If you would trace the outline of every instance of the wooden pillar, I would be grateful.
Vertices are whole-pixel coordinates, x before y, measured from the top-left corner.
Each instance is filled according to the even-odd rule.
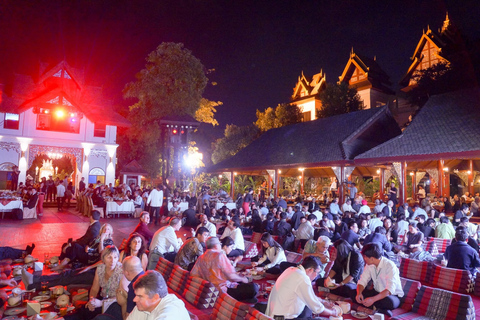
[[[438,160],[438,186],[437,197],[443,197],[444,183],[444,173],[445,175],[444,168],[444,160]]]
[[[407,164],[404,160],[402,163],[401,161],[401,174],[402,178],[401,180],[402,182],[399,187],[400,187],[401,192],[400,204],[402,204],[406,202],[407,194]]]
[[[444,196],[449,197],[450,197],[450,174],[447,170],[447,172],[445,172],[444,189]]]
[[[279,195],[279,181],[280,183],[279,170],[277,169],[275,169],[275,173],[274,190],[274,196],[276,199]]]
[[[470,194],[470,196],[472,196],[474,192],[474,188],[473,177],[474,173],[473,166],[473,161],[471,158],[469,161],[468,172],[469,170],[468,177],[468,184],[467,189]]]
[[[417,170],[415,170],[413,171],[412,180],[412,199],[415,200],[416,198],[417,189],[417,185],[416,176]]]
[[[380,168],[379,185],[380,198],[383,202],[384,200],[384,188],[385,184],[384,177],[384,168]]]
[[[303,195],[304,195],[304,170],[302,170],[301,173],[301,189],[300,194]]]
[[[230,180],[231,184],[230,189],[230,197],[235,200],[236,199],[235,196],[234,191],[235,193],[234,187],[235,189],[234,185],[235,181],[235,175],[233,171],[231,171],[230,174]]]
[[[272,179],[270,175],[270,174],[267,173],[267,185],[266,196],[269,197],[270,195],[270,191],[272,187]]]
[[[339,201],[339,205],[342,205],[345,201],[345,193],[344,174],[344,166],[341,166],[340,169],[340,177],[338,185]]]

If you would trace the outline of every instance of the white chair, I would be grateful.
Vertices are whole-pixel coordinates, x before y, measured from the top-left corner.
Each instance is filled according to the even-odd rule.
[[[38,203],[38,197],[34,207],[31,209],[27,207],[24,207],[23,210],[23,219],[37,219],[37,212],[36,208]]]

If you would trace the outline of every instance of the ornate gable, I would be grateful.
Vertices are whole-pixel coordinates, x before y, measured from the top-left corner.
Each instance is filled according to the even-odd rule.
[[[320,73],[314,75],[310,81],[306,78],[303,72],[299,78],[295,87],[293,90],[292,100],[296,100],[304,98],[304,97],[313,96],[317,94],[325,87],[326,83],[326,79],[325,75],[322,69]]]

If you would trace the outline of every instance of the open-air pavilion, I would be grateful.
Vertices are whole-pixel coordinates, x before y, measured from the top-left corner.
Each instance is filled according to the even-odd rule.
[[[208,168],[208,172],[227,173],[231,182],[235,175],[268,175],[269,189],[272,185],[277,196],[280,177],[300,177],[302,189],[305,177],[336,177],[339,182],[344,182],[353,176],[370,177],[378,177],[381,195],[389,178],[395,177],[400,187],[399,202],[402,203],[415,195],[418,183],[428,174],[431,194],[450,196],[450,175],[454,175],[461,184],[466,186],[466,190],[473,194],[477,183],[475,176],[480,170],[480,90],[476,88],[431,97],[415,117],[408,127],[402,132],[388,110],[387,106],[350,113],[270,130],[232,157]],[[339,183],[339,194],[342,202],[345,191],[343,183]],[[407,180],[412,182],[411,194],[407,192]],[[231,183],[231,196],[235,192]]]

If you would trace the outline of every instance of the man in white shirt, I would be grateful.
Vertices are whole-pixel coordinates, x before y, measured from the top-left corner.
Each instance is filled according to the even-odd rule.
[[[314,230],[315,232],[314,226],[317,222],[317,218],[314,214],[310,214],[306,219],[305,221],[300,224],[299,228],[295,231],[295,235],[296,239],[301,240],[308,240],[313,239],[314,235]]]
[[[155,225],[157,225],[159,216],[160,209],[163,204],[163,191],[160,189],[162,188],[161,184],[158,184],[155,189],[152,190],[149,195],[147,201],[147,205],[150,205],[152,214],[155,218]]]
[[[425,217],[429,217],[428,216],[425,210],[421,208],[418,204],[415,204],[414,207],[414,211],[413,215],[408,219],[413,220],[419,215],[424,215]]]
[[[383,226],[383,221],[385,218],[385,214],[383,213],[378,213],[376,218],[373,218],[369,220],[369,224],[368,226],[372,233],[375,232],[376,227],[381,226]]]
[[[323,214],[320,210],[320,207],[316,204],[315,203],[314,211],[311,213],[313,214],[317,217],[317,221],[318,221],[322,220]]]
[[[369,206],[368,207],[368,203],[367,200],[362,200],[362,206],[361,206],[359,211],[358,214],[370,214],[371,212],[371,210]]]
[[[201,214],[199,217],[200,223],[197,227],[195,231],[196,232],[200,227],[204,227],[208,229],[209,231],[210,236],[216,236],[217,232],[216,227],[216,225],[208,221],[208,218],[205,214]]]
[[[56,188],[57,190],[57,198],[58,212],[63,212],[63,206],[65,194],[65,187],[63,183],[63,180],[60,180],[59,183]]]
[[[172,262],[174,261],[176,253],[180,249],[181,245],[181,239],[177,238],[175,231],[178,231],[181,227],[181,220],[178,218],[171,218],[169,225],[163,227],[158,230],[154,235],[151,243],[149,249],[150,251],[149,256],[149,260],[147,270],[154,270],[160,257],[163,257],[168,260]]]
[[[149,320],[166,319],[187,320],[191,319],[184,303],[173,294],[168,294],[168,288],[162,275],[156,271],[147,271],[147,272],[136,280],[133,285],[135,296],[134,301],[136,305],[132,312],[128,316],[127,320]]]
[[[232,238],[235,244],[232,251],[228,255],[228,257],[239,257],[244,255],[245,247],[244,239],[240,227],[240,221],[234,218],[229,221],[225,230],[221,237],[221,239],[228,237]]]
[[[356,211],[352,208],[351,203],[351,199],[347,197],[346,201],[345,202],[342,206],[342,212],[354,212]]]
[[[342,215],[342,211],[341,211],[339,206],[338,203],[338,198],[334,198],[331,203],[330,206],[330,212],[333,214],[338,214]]]
[[[395,264],[390,260],[383,256],[383,249],[376,243],[369,243],[364,246],[361,252],[366,265],[358,283],[356,290],[352,290],[351,295],[352,300],[358,302],[366,307],[370,307],[374,306],[377,310],[377,312],[392,316],[392,310],[400,306],[400,300],[404,295],[399,275],[399,271]],[[373,283],[373,289],[366,289],[367,285],[371,279]]]
[[[299,267],[290,267],[282,273],[275,283],[269,297],[266,311],[266,315],[271,317],[278,316],[283,316],[285,319],[306,318],[312,317],[312,312],[324,316],[338,316],[338,311],[330,308],[334,305],[317,297],[312,287],[312,282],[321,271],[321,263],[318,257],[311,256],[307,256]]]
[[[292,217],[294,213],[293,208],[292,206],[288,206],[286,210],[287,218],[287,220],[290,220]]]

